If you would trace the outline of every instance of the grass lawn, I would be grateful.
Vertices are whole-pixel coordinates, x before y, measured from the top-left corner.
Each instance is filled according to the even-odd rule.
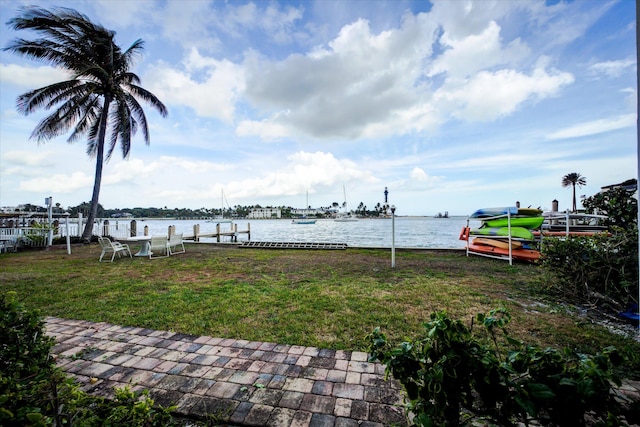
[[[93,244],[73,246],[71,256],[62,248],[0,255],[0,292],[15,291],[27,307],[40,309],[42,315],[106,322],[193,334],[339,349],[366,350],[365,336],[379,325],[392,342],[416,336],[432,311],[446,310],[450,316],[469,323],[475,314],[499,307],[506,307],[513,316],[509,329],[511,334],[532,344],[559,347],[567,346],[592,353],[609,344],[640,355],[640,344],[632,339],[613,334],[540,293],[543,283],[543,268],[527,264],[509,266],[507,262],[479,257],[467,258],[462,251],[396,251],[396,269],[390,269],[390,250],[358,249],[326,251],[241,249],[231,245],[187,244],[187,253],[159,259],[137,258],[117,258],[114,263],[98,262],[100,247]]]

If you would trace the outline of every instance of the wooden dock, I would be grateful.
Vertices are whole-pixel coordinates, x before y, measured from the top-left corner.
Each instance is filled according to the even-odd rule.
[[[203,238],[216,238],[217,242],[221,242],[224,238],[228,238],[232,242],[238,242],[238,236],[245,233],[250,241],[250,224],[247,222],[247,230],[238,230],[238,225],[230,222],[231,228],[226,230],[222,229],[221,224],[217,222],[215,231],[211,232],[200,232],[200,224],[195,224],[193,227],[193,235],[183,235],[183,240],[190,240],[198,243]]]

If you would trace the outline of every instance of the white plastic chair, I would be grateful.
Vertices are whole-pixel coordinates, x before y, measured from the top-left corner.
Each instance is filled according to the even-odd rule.
[[[98,237],[98,240],[102,248],[102,252],[100,256],[100,263],[106,253],[112,252],[112,256],[111,261],[112,263],[117,253],[121,257],[122,253],[127,254],[132,258],[132,255],[128,245],[117,242],[112,242],[109,238],[103,237]]]
[[[171,253],[169,241],[166,237],[162,236],[152,236],[149,245],[149,259],[153,258],[168,257]]]
[[[169,239],[169,243],[170,253],[171,255],[175,254],[184,253],[186,252],[183,242],[183,233],[178,233],[180,234],[172,234]],[[178,247],[181,247],[181,250],[178,250]]]

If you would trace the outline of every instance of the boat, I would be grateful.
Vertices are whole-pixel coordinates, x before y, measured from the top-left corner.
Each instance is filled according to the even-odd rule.
[[[224,192],[225,191],[221,190],[221,211],[220,209],[221,214],[215,217],[205,221],[205,222],[210,223],[215,223],[219,224],[224,223],[233,223],[233,219],[225,219],[224,216]]]
[[[598,234],[608,233],[608,227],[601,222],[609,218],[604,215],[577,213],[545,212],[542,216],[546,219],[541,226],[540,234],[548,236],[590,236]]]
[[[535,208],[518,208],[517,216],[540,216],[543,212],[541,209]]]
[[[346,191],[344,185],[343,187],[344,199],[343,206],[345,210],[337,213],[335,219],[334,217],[334,221],[339,222],[353,222],[358,221],[358,219],[352,212],[347,210],[347,204]]]
[[[483,218],[489,218],[504,215],[517,215],[518,211],[518,208],[514,206],[515,207],[505,207],[485,208],[479,209],[470,215],[470,218],[478,219]]]
[[[350,212],[339,212],[334,219],[334,221],[339,222],[353,222],[358,221],[358,218],[355,216]]]
[[[534,208],[519,208],[514,206],[512,207],[503,207],[485,208],[479,209],[470,215],[470,218],[478,219],[487,218],[510,215],[511,216],[538,216],[543,213],[540,209]]]
[[[294,218],[292,221],[293,224],[315,224],[317,220],[315,219],[309,218],[305,216],[307,215],[303,215],[298,218]],[[306,197],[306,210],[309,206],[308,197],[308,192],[307,190]]]
[[[540,227],[545,220],[545,218],[541,216],[516,216],[511,218],[505,217],[485,220],[483,226],[490,227],[506,227],[510,225],[512,227],[521,227],[529,229],[535,229]]]
[[[479,228],[471,229],[467,220],[467,226],[462,228],[459,239],[466,241],[467,256],[474,254],[493,258],[506,259],[511,263],[515,260],[534,262],[538,261],[541,255],[533,243],[535,238],[532,229],[539,229],[545,220],[541,210],[533,208],[521,208],[515,207],[506,207],[484,208],[476,211],[468,218],[480,220],[482,224]],[[469,236],[480,236],[472,239]]]
[[[521,239],[528,240],[534,240],[534,236],[531,230],[521,227],[480,227],[482,228],[471,229],[468,231],[469,235],[491,236],[494,237],[508,237]]]
[[[293,219],[292,222],[294,224],[315,224],[317,220],[304,217],[300,217],[300,218]]]
[[[531,262],[535,262],[539,260],[541,255],[539,251],[531,249],[517,248],[511,248],[513,249],[499,247],[492,245],[487,245],[480,243],[476,243],[475,240],[468,244],[467,248],[469,252],[473,252],[481,255],[485,255],[493,257],[509,258],[511,256],[512,259]]]
[[[523,241],[513,240],[509,243],[509,241],[504,239],[494,239],[488,238],[478,237],[474,238],[472,243],[477,245],[494,246],[499,248],[508,249],[510,244],[512,249],[517,249],[524,247]]]

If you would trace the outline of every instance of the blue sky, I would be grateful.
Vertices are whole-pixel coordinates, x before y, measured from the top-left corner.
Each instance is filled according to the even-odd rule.
[[[40,7],[69,6],[117,33],[116,40],[124,49],[141,37],[145,42],[145,52],[132,69],[141,77],[142,85],[158,96],[170,110],[167,119],[147,108],[152,143],[147,147],[138,134],[127,159],[115,156],[105,165],[100,201],[106,208],[149,207],[219,208],[223,191],[226,205],[304,206],[307,191],[310,205],[317,207],[343,201],[343,187],[352,206],[362,202],[370,208],[383,201],[384,187],[400,215],[469,214],[479,208],[516,204],[550,209],[555,198],[563,210],[571,207],[571,189],[561,187],[562,176],[575,171],[586,177],[587,185],[577,190],[578,196],[596,194],[601,187],[637,177],[635,1],[381,1],[291,1],[80,1],[40,2]],[[65,208],[90,200],[95,166],[81,142],[68,144],[65,137],[39,145],[29,136],[44,113],[21,116],[15,110],[15,99],[21,93],[65,78],[63,72],[6,52],[0,52],[0,207],[28,203],[42,205],[48,195]],[[5,24],[25,2],[1,0],[0,44],[28,35],[11,31]]]

